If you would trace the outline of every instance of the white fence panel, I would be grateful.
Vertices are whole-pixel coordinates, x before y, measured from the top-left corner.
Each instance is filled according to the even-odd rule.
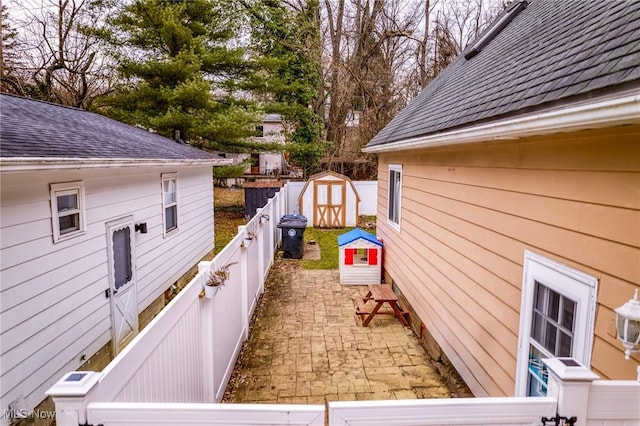
[[[143,402],[158,402],[162,401],[179,402],[204,402],[205,398],[201,369],[202,365],[201,318],[200,306],[192,301],[198,299],[204,275],[198,274],[191,284],[182,291],[170,304],[171,309],[164,309],[103,371],[99,385],[93,397],[97,400],[106,401],[131,400]]]
[[[610,381],[598,380],[593,382],[590,389],[589,402],[587,408],[587,426],[603,426],[607,425],[626,426],[640,426],[640,382],[626,381]]]
[[[283,212],[282,215],[290,213],[296,214],[300,214],[300,207],[298,199],[306,183],[305,181],[291,181],[287,183],[287,199],[288,211]],[[279,219],[281,216],[277,218]]]
[[[210,392],[213,398],[205,402],[220,401],[245,337],[247,324],[242,306],[243,278],[242,250],[241,245],[243,235],[238,235],[210,262],[201,262],[200,269],[208,276],[210,272],[228,266],[229,278],[219,289],[212,299],[200,299],[204,306],[202,319],[207,322],[203,326],[205,330],[203,337],[205,344],[205,364],[210,362],[213,368],[207,368],[212,374],[208,380],[203,378],[205,382],[210,382],[213,388]]]
[[[324,405],[289,405],[247,404],[162,404],[154,403],[150,404],[128,403],[93,403],[88,406],[88,424],[111,426],[154,426],[158,425],[173,426],[179,426],[187,424],[237,426],[263,425],[282,426],[324,426]]]
[[[556,413],[556,400],[552,398],[478,398],[376,401],[329,402],[329,425],[334,426],[416,426],[439,425],[504,425],[536,426],[540,424],[541,417],[553,417]]]
[[[377,215],[377,203],[378,181],[353,181],[360,198],[360,202],[358,208],[358,213],[361,215]]]

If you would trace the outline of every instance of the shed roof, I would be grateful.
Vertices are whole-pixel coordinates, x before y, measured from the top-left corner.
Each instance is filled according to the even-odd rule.
[[[373,152],[382,145],[491,122],[530,113],[564,106],[640,87],[640,1],[611,1],[603,2],[591,0],[581,2],[533,0],[487,42],[474,57],[469,54],[483,37],[496,29],[502,17],[511,12],[506,10],[475,42],[470,45],[369,143],[366,150]]]
[[[0,155],[1,159],[28,159],[32,158],[55,159],[91,159],[95,160],[136,159],[182,161],[212,163],[229,161],[215,155],[145,130],[125,124],[101,115],[75,108],[4,94],[0,94]]]
[[[338,238],[338,245],[341,246],[348,244],[355,241],[359,239],[364,239],[367,241],[382,247],[382,242],[379,241],[374,235],[363,230],[359,228],[356,228],[346,233],[339,235]]]
[[[325,177],[330,176],[334,177],[340,180],[343,180],[349,183],[354,193],[356,198],[356,202],[360,202],[360,197],[356,188],[352,180],[348,177],[333,171],[323,171],[310,176],[304,186],[298,198],[298,202],[302,200],[308,188],[313,181],[320,180]]]

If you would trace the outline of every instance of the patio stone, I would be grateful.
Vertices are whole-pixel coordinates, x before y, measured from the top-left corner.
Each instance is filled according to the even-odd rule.
[[[249,338],[242,350],[222,402],[249,403],[270,403],[321,404],[327,401],[393,399],[444,398],[452,397],[452,393],[431,362],[416,336],[393,316],[377,316],[368,327],[362,327],[360,319],[355,315],[354,296],[362,297],[368,290],[363,286],[341,286],[338,271],[302,270],[299,261],[278,259],[275,262],[253,318]]]

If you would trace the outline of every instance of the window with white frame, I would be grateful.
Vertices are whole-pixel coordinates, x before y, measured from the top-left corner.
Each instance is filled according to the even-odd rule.
[[[596,298],[597,279],[591,276],[532,252],[525,251],[519,339],[516,378],[516,396],[543,396],[547,394],[548,372],[541,359],[553,357],[572,357],[589,367],[593,339]]]
[[[164,229],[164,234],[167,235],[177,230],[178,228],[178,214],[177,191],[177,173],[169,173],[167,174],[162,174],[162,184]]]
[[[75,182],[51,184],[50,190],[52,217],[53,243],[65,240],[84,233],[86,228],[86,223],[84,207],[84,183],[80,181]]]
[[[402,177],[402,165],[389,165],[388,201],[388,222],[399,229],[400,225],[401,199]]]

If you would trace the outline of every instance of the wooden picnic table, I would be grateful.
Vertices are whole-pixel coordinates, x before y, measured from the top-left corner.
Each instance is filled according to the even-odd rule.
[[[373,285],[368,285],[369,292],[362,298],[355,298],[356,308],[356,314],[362,319],[362,325],[367,327],[376,314],[394,314],[401,322],[405,326],[409,325],[405,317],[408,313],[403,311],[397,304],[398,299],[391,286],[387,284],[377,284]],[[386,303],[392,308],[393,312],[380,312],[381,307]],[[376,303],[371,311],[367,310],[367,302],[372,300]]]

